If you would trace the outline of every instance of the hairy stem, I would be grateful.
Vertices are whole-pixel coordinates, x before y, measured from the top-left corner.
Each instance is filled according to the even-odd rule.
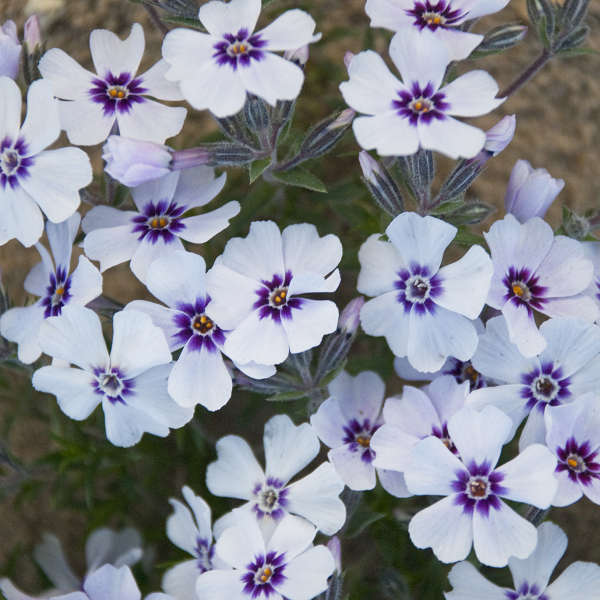
[[[498,93],[497,97],[502,98],[508,98],[518,90],[538,73],[553,56],[553,53],[549,50],[545,48],[539,56],[509,85],[504,89]]]

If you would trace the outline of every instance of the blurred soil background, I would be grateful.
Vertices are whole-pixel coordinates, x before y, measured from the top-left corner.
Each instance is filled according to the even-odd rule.
[[[493,114],[474,121],[487,129],[503,115],[517,113],[517,129],[514,141],[500,156],[492,160],[469,194],[497,207],[495,218],[503,215],[503,198],[511,167],[520,157],[566,181],[566,185],[547,217],[555,228],[560,224],[560,203],[580,213],[598,205],[600,186],[598,142],[600,131],[600,56],[586,56],[552,61],[539,75]],[[84,511],[71,508],[44,487],[45,478],[51,476],[43,467],[30,495],[21,493],[23,481],[15,474],[0,479],[0,573],[9,573],[23,589],[33,593],[43,588],[43,581],[29,557],[32,548],[45,530],[59,535],[73,564],[83,573],[83,543],[91,525]],[[261,18],[259,25],[286,9],[298,6],[311,12],[324,36],[320,43],[312,46],[306,81],[298,104],[297,119],[305,128],[344,105],[337,86],[347,78],[343,63],[344,52],[373,48],[385,55],[389,34],[381,30],[370,30],[362,0],[275,0]],[[161,37],[142,6],[123,0],[0,0],[0,23],[13,18],[21,29],[26,17],[35,11],[41,18],[47,48],[60,47],[86,67],[92,67],[87,37],[93,28],[107,28],[125,38],[133,22],[141,22],[147,35],[142,71],[160,58]],[[56,450],[56,440],[51,437],[49,424],[69,420],[58,411],[47,412],[48,398],[33,393],[27,378],[16,371],[3,374],[5,387],[0,391],[0,438],[19,463],[30,464]],[[380,225],[376,211],[370,211],[370,231],[353,231],[352,222],[344,219],[351,213],[352,198],[344,197],[343,189],[330,197],[304,191],[293,194],[295,218],[317,223],[321,235],[335,230],[345,244],[347,233],[356,247],[342,261],[344,286],[336,299],[340,308],[355,292],[358,244]],[[575,507],[552,511],[551,519],[566,528],[570,541],[566,560],[600,560],[599,508],[584,500]],[[540,49],[532,31],[524,43],[502,55],[465,63],[460,69],[483,68],[490,71],[503,89],[536,57]],[[2,281],[17,305],[26,299],[21,285],[29,269],[40,259],[34,248],[24,249],[15,240],[0,248]],[[318,173],[326,183],[344,177],[357,183],[359,174],[353,137],[349,133],[339,151],[320,161]],[[104,275],[105,294],[124,303],[135,298],[148,297],[144,288],[130,273],[127,265],[118,266]],[[176,148],[189,146],[216,135],[216,127],[208,114],[190,111],[182,134],[168,143]],[[154,515],[156,539],[164,539],[164,519],[169,509],[167,496],[179,495],[178,488],[189,480],[190,465],[173,465],[158,516]],[[282,191],[264,184],[266,201],[252,200],[252,217],[276,218],[282,226],[288,224],[291,213],[280,207]],[[479,21],[474,30],[482,33],[503,22],[527,23],[525,0],[513,0],[505,10]],[[231,170],[222,200],[239,199],[243,206],[249,188],[244,170]],[[214,441],[224,432],[244,434],[243,427],[231,428],[231,418],[211,414],[205,428]],[[586,46],[600,51],[600,1],[591,1],[589,22],[592,31]],[[262,433],[262,424],[277,408],[254,398],[255,414],[264,416],[253,435],[258,440]],[[212,257],[230,236],[247,234],[247,220],[238,226],[234,225],[219,236]],[[89,148],[97,175],[101,172],[100,147]],[[391,374],[389,353],[386,347],[386,369],[377,369],[383,374]],[[399,383],[388,376],[388,390],[399,391]],[[440,160],[440,173],[445,173],[451,163]],[[135,514],[123,522],[135,525]],[[202,481],[203,473],[195,473],[195,480]],[[22,404],[14,406],[15,398],[23,398]],[[32,406],[39,414],[31,416]]]

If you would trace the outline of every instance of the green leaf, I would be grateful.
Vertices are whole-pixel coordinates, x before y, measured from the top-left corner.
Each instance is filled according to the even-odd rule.
[[[346,365],[348,359],[344,359],[337,367],[328,373],[323,377],[319,383],[320,387],[325,387],[342,372]]]
[[[198,19],[186,17],[174,16],[168,15],[170,16],[161,16],[161,18],[164,22],[186,27],[194,28],[203,32],[206,32],[206,30],[202,24]]]
[[[278,393],[266,398],[267,401],[274,402],[282,401],[283,402],[298,400],[306,397],[306,390],[292,390],[294,391],[282,392]]]
[[[464,195],[460,195],[457,199],[453,199],[442,203],[434,209],[431,213],[433,215],[441,215],[453,212],[459,208],[464,204]]]
[[[479,245],[485,248],[487,247],[485,240],[482,236],[476,235],[465,229],[460,228],[454,240],[455,243],[462,246],[470,247],[474,245]]]
[[[273,172],[273,177],[277,180],[287,185],[308,189],[315,192],[326,193],[327,189],[325,185],[321,180],[311,173],[303,168],[299,167],[289,171],[281,172]]]
[[[271,158],[266,158],[264,159],[256,160],[249,165],[249,180],[250,184],[254,183],[265,171],[269,167],[271,163]]]
[[[556,55],[563,58],[577,57],[575,56],[585,56],[590,55],[595,56],[600,55],[600,51],[590,48],[585,47],[583,48],[578,47],[574,48],[560,50]]]

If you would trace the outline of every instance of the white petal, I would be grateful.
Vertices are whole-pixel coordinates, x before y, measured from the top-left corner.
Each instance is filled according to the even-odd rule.
[[[83,584],[83,588],[87,595],[95,600],[110,600],[116,598],[121,598],[129,600],[141,600],[141,595],[131,571],[126,565],[119,568],[107,564],[87,576]]]
[[[258,32],[262,39],[266,40],[268,44],[266,48],[271,51],[276,50],[293,50],[309,44],[312,40],[316,24],[313,18],[307,12],[297,9],[293,9],[285,12],[278,17],[266,27]]]
[[[424,373],[412,367],[406,357],[396,357],[394,360],[394,369],[398,377],[403,380],[411,382],[424,381],[430,381],[435,377],[443,373],[448,365],[448,361],[447,360],[439,371],[432,373]]]
[[[41,325],[39,342],[43,351],[50,356],[75,364],[90,372],[95,368],[104,367],[108,364],[108,353],[106,348],[99,318],[93,311],[76,305],[68,305],[63,308],[61,315],[57,317],[50,317]]]
[[[440,90],[445,96],[444,101],[449,103],[450,107],[445,111],[449,114],[456,116],[480,116],[492,111],[502,103],[505,99],[497,99],[496,95],[499,90],[497,83],[485,70],[474,70],[462,75]]]
[[[23,285],[25,290],[29,293],[35,296],[44,296],[46,292],[46,288],[49,283],[50,274],[54,271],[52,260],[47,250],[39,243],[36,248],[40,254],[42,261],[33,267],[28,274]]]
[[[361,325],[366,334],[377,336],[384,335],[393,353],[397,356],[407,356],[409,321],[409,316],[404,310],[403,306],[398,303],[397,292],[393,291],[384,294],[366,302],[361,309],[360,316]]]
[[[371,20],[371,27],[383,27],[395,31],[412,23],[414,19],[412,16],[406,14],[406,9],[413,3],[395,0],[367,0],[365,7],[365,11]]]
[[[322,442],[331,448],[343,445],[345,418],[341,410],[338,399],[330,397],[321,404],[315,414],[311,415],[310,419],[310,423]]]
[[[508,0],[483,0],[485,1],[469,2],[470,6],[468,8],[468,19],[475,19],[485,15],[491,14],[500,11],[508,4]]]
[[[162,237],[153,242],[147,238],[138,243],[130,262],[130,267],[135,276],[142,282],[147,284],[148,270],[154,262],[173,254],[184,251],[183,243],[176,237],[167,243]]]
[[[2,336],[8,340],[18,344],[18,357],[19,361],[25,364],[30,364],[36,361],[40,356],[42,352],[38,342],[40,326],[44,320],[44,307],[38,303],[32,306],[12,308],[3,313],[0,318],[0,332]]]
[[[92,208],[84,217],[81,223],[82,230],[87,234],[96,229],[117,227],[125,225],[132,227],[131,219],[139,214],[134,211],[123,211],[109,206],[101,205]]]
[[[231,397],[232,385],[232,379],[223,361],[221,353],[217,350],[208,350],[204,347],[199,351],[190,349],[190,345],[186,344],[169,377],[169,393],[179,405],[191,407],[199,403],[209,410],[215,411],[223,407]]]
[[[86,304],[97,297],[102,293],[102,277],[97,268],[82,254],[79,258],[79,262],[71,277],[71,285],[70,292],[72,296],[72,301],[82,305]]]
[[[325,462],[312,472],[288,487],[288,510],[303,517],[315,525],[326,535],[333,535],[341,528],[346,519],[346,508],[339,496],[344,487],[344,483],[329,462]]]
[[[551,317],[575,317],[583,319],[589,322],[595,322],[600,318],[600,313],[596,299],[583,294],[579,294],[571,297],[555,298],[549,299],[544,305],[541,312]]]
[[[376,456],[373,462],[374,466],[380,469],[386,469],[398,472],[403,472],[410,463],[412,449],[420,438],[406,432],[398,427],[385,423],[374,434],[371,440],[371,447]]]
[[[488,566],[499,567],[505,566],[512,555],[522,559],[529,556],[535,548],[537,541],[537,531],[534,526],[501,501],[501,509],[491,509],[487,515],[482,515],[476,509],[473,514],[473,536],[475,553],[480,562]]]
[[[134,22],[129,36],[123,41],[111,31],[100,29],[93,30],[90,36],[90,49],[95,68],[99,76],[106,77],[108,73],[116,75],[126,72],[133,76],[137,73],[145,47],[144,32],[140,24]]]
[[[413,495],[408,489],[406,485],[403,473],[385,469],[376,468],[380,483],[383,489],[390,494],[398,498],[407,498]]]
[[[90,259],[99,261],[101,272],[123,262],[129,261],[135,252],[139,245],[137,238],[137,234],[132,233],[132,225],[125,225],[118,227],[112,227],[96,229],[87,234],[83,242],[84,252]]]
[[[558,526],[550,522],[544,522],[538,528],[538,540],[536,548],[532,554],[526,559],[511,558],[508,563],[514,581],[515,589],[519,589],[523,583],[528,582],[530,586],[535,583],[540,590],[546,590],[551,574],[566,550],[567,544],[567,536]]]
[[[81,145],[95,145],[105,140],[109,135],[116,118],[115,115],[104,115],[102,104],[91,101],[87,98],[70,101],[59,101],[59,107],[61,126],[66,132],[69,140],[72,144]]]
[[[361,246],[358,254],[361,267],[358,278],[357,287],[359,292],[371,296],[375,296],[394,290],[394,284],[398,277],[398,273],[405,266],[399,253],[392,243],[381,241],[379,235],[373,233]]]
[[[363,420],[368,419],[373,425],[379,416],[385,392],[385,383],[377,373],[370,371],[364,371],[353,377],[343,372],[331,382],[328,388],[331,396],[337,399],[346,421],[353,419]]]
[[[451,569],[448,575],[448,579],[453,587],[452,591],[444,593],[446,600],[505,600],[506,596],[505,589],[498,587],[490,582],[478,572],[475,566],[468,562],[460,562]]]
[[[134,377],[153,367],[171,362],[171,356],[163,331],[154,325],[148,315],[131,310],[117,312],[113,319],[113,340],[111,350],[111,365],[118,368],[126,374],[128,379]]]
[[[249,516],[240,520],[237,525],[225,530],[220,536],[216,544],[216,552],[219,557],[232,567],[242,569],[258,555],[265,553],[265,547],[263,538],[255,518]]]
[[[275,551],[279,553],[285,553],[287,562],[297,556],[311,545],[317,531],[314,526],[305,520],[296,516],[288,514],[279,522],[268,541],[266,551]]]
[[[509,333],[510,339],[517,347],[520,352],[526,357],[532,357],[542,352],[546,346],[546,341],[539,331],[535,322],[533,314],[529,314],[526,306],[522,304],[516,305],[511,301],[507,301],[502,308],[502,312],[505,318]]]
[[[444,495],[453,494],[452,482],[456,476],[456,472],[465,471],[465,467],[461,462],[438,438],[431,436],[419,441],[411,450],[411,464],[407,466],[404,473],[407,486],[411,493],[421,495]]]
[[[21,122],[21,106],[22,104],[21,93],[16,83],[11,79],[7,77],[0,77],[0,96],[2,99],[0,106],[0,136],[3,140],[6,137],[10,138],[13,142],[17,140]]]
[[[285,573],[285,580],[274,587],[284,596],[290,598],[311,599],[328,589],[327,579],[333,573],[335,566],[333,557],[329,549],[324,546],[315,546],[286,564]],[[305,575],[309,573],[309,578]]]
[[[167,570],[164,574],[162,578],[161,586],[169,596],[178,600],[196,600],[196,584],[198,577],[202,574],[197,564],[199,560],[195,559],[182,562]]]
[[[442,375],[433,380],[429,385],[424,388],[439,417],[441,423],[447,422],[459,410],[465,405],[466,399],[469,392],[469,383],[466,381],[459,385],[452,375]]]
[[[37,154],[58,139],[61,129],[59,119],[58,103],[54,98],[50,84],[42,79],[33,82],[29,88],[27,96],[27,114],[20,133],[25,138],[27,145],[27,155],[32,156]]]
[[[125,310],[134,310],[142,312],[149,315],[152,320],[153,324],[160,328],[165,335],[171,351],[178,349],[183,345],[174,337],[179,329],[173,319],[178,312],[155,303],[142,300],[134,300],[126,305]]]
[[[521,451],[531,444],[542,444],[545,442],[546,432],[544,421],[544,412],[537,407],[530,411],[526,422],[519,439],[519,450]]]
[[[482,388],[474,391],[469,394],[467,401],[467,405],[477,410],[489,405],[494,406],[499,409],[513,421],[513,427],[509,437],[512,437],[523,420],[529,414],[529,410],[526,406],[529,399],[522,397],[521,393],[523,389],[523,384],[511,384]]]
[[[15,587],[13,583],[8,578],[0,579],[0,591],[7,600],[36,600],[33,598],[25,594]],[[68,600],[88,600],[84,593],[77,592],[76,593],[70,594]]]
[[[150,68],[139,76],[142,81],[141,85],[148,90],[147,95],[161,100],[174,101],[184,100],[177,82],[166,80],[165,75],[171,66],[165,60],[161,59]]]
[[[340,286],[341,278],[338,268],[326,278],[314,272],[302,272],[292,278],[288,291],[288,296],[299,295],[307,293],[329,292],[333,292]]]
[[[231,201],[219,208],[203,214],[186,218],[181,221],[185,225],[185,229],[178,234],[184,240],[194,243],[203,243],[209,240],[230,225],[229,221],[240,212],[240,204],[236,201]]]
[[[109,563],[115,566],[132,565],[141,558],[142,551],[140,547],[142,543],[141,537],[138,531],[132,528],[123,529],[122,531],[116,532],[108,528],[99,528],[92,532],[86,541],[85,549],[86,561],[88,572],[95,570],[104,564]],[[130,561],[127,560],[133,557],[137,557]]]
[[[243,28],[247,29],[249,33],[253,32],[261,10],[261,4],[260,0],[234,0],[224,5],[219,2],[208,2],[201,7],[199,14],[199,19],[211,35],[220,37],[224,33],[236,34],[238,30]]]
[[[285,268],[291,270],[294,275],[304,271],[314,272],[325,276],[337,267],[342,257],[342,246],[338,237],[332,234],[320,237],[314,225],[305,223],[287,226],[282,233],[282,245]]]
[[[43,536],[43,541],[35,546],[33,553],[35,560],[55,587],[62,592],[66,592],[77,590],[82,584],[69,565],[63,551],[61,543],[57,537],[46,532]]]
[[[412,543],[418,548],[426,548],[431,547],[436,557],[442,562],[448,563],[466,559],[470,551],[473,539],[472,516],[463,511],[461,507],[455,504],[454,496],[449,496],[418,512],[410,521],[408,529]]]
[[[54,150],[44,151],[35,156],[33,165],[29,168],[30,176],[22,181],[24,189],[30,194],[44,212],[50,221],[59,223],[70,217],[77,209],[80,203],[79,190],[87,186],[92,180],[92,170],[88,155],[79,148],[69,147]]]
[[[203,538],[210,540],[211,536],[211,510],[208,504],[199,496],[194,493],[192,489],[185,485],[182,489],[182,493],[184,498],[191,508],[198,527],[199,535]]]
[[[392,101],[398,98],[397,93],[405,87],[391,72],[379,54],[370,50],[359,53],[353,57],[348,68],[350,80],[340,84],[340,90],[347,104],[359,112],[373,115],[388,112],[392,107]]]
[[[298,65],[270,52],[265,52],[260,60],[251,60],[249,65],[238,69],[239,76],[247,91],[263,99],[274,107],[278,100],[293,100],[299,95],[304,79],[304,73]]]
[[[169,66],[165,76],[170,81],[178,82],[183,79],[194,79],[199,69],[197,65],[211,64],[214,51],[213,45],[215,41],[213,37],[201,32],[185,28],[176,28],[167,33],[162,43],[162,54]],[[194,56],[196,60],[190,61],[189,56]]]
[[[440,268],[439,275],[442,281],[442,294],[435,299],[436,303],[451,311],[457,312],[471,319],[477,318],[482,309],[486,300],[493,271],[492,261],[482,247],[477,245],[471,247],[460,260]]]
[[[247,600],[247,595],[243,590],[244,585],[238,572],[231,570],[213,570],[203,574],[197,579],[195,590],[195,597],[199,600],[213,600],[216,598],[226,598],[229,600]]]
[[[163,423],[158,422],[149,415],[144,412],[130,406],[118,402],[114,404],[105,399],[102,404],[103,409],[105,416],[105,426],[107,438],[113,445],[124,448],[131,447],[140,441],[145,432],[162,437],[166,437],[169,432],[169,428]]]
[[[419,148],[419,139],[417,128],[410,124],[408,119],[399,115],[393,110],[373,116],[359,117],[354,119],[352,126],[358,144],[366,150],[374,149],[382,156],[404,156],[414,154]]]
[[[265,452],[266,466],[265,475],[277,478],[285,483],[304,468],[315,458],[319,451],[320,445],[317,437],[311,426],[307,423],[296,426],[287,415],[278,415],[271,418],[265,425],[263,440]]]
[[[6,240],[16,237],[24,246],[28,247],[33,245],[39,240],[43,233],[43,226],[44,220],[41,212],[38,206],[32,197],[21,186],[14,188],[6,187],[0,197],[0,211],[3,216],[3,221],[2,228],[9,237]]]
[[[227,175],[224,171],[219,177],[215,177],[215,173],[213,168],[202,165],[195,168],[186,169],[179,172],[179,176],[174,194],[177,198],[177,202],[185,204],[189,208],[201,207],[207,204],[219,194],[225,185]]]
[[[192,517],[191,511],[182,503],[174,498],[169,500],[174,512],[167,518],[166,529],[167,536],[171,542],[192,556],[196,555],[195,551],[198,541],[199,534],[197,526]],[[212,541],[209,538],[208,542]]]
[[[149,141],[162,144],[168,138],[175,136],[181,131],[187,112],[184,107],[167,106],[145,98],[143,102],[133,105],[128,112],[124,113],[117,112],[117,119],[120,135],[130,138],[145,141]]]
[[[218,459],[208,465],[206,473],[206,486],[213,495],[245,499],[251,499],[254,486],[264,481],[265,477],[263,472],[247,442],[238,436],[229,435],[220,439],[216,445]]]
[[[544,592],[550,600],[560,600],[563,598],[569,598],[569,600],[589,600],[597,596],[600,583],[600,567],[596,564],[587,562],[577,561],[566,568],[561,574]]]
[[[293,309],[290,319],[282,318],[281,323],[286,333],[289,344],[289,350],[293,353],[302,352],[319,345],[324,335],[335,332],[337,326],[339,311],[333,301],[302,299],[302,305],[297,309]]]
[[[72,100],[83,97],[88,93],[92,86],[92,80],[96,76],[84,68],[70,56],[60,49],[54,48],[47,51],[42,57],[38,65],[39,70],[44,79],[50,83],[54,96],[61,99],[68,100]]]
[[[418,125],[418,133],[421,146],[425,149],[439,152],[451,158],[473,158],[482,150],[486,139],[485,132],[473,126],[466,124],[451,117],[446,117],[442,120],[433,119],[427,123],[420,121]]]
[[[276,368],[272,365],[263,365],[253,362],[242,364],[234,362],[235,367],[248,376],[254,379],[266,379],[272,376],[276,373]]]
[[[78,230],[81,218],[78,213],[74,213],[69,219],[57,224],[49,222],[46,225],[46,231],[50,247],[57,266],[63,266],[68,272],[70,268],[71,254],[74,240]]]
[[[483,35],[462,31],[458,28],[440,28],[436,30],[435,35],[444,42],[448,51],[451,60],[465,60],[484,39]]]
[[[376,484],[376,476],[375,469],[372,463],[363,460],[363,454],[360,450],[356,451],[352,450],[349,444],[347,444],[331,449],[328,453],[328,457],[335,468],[337,473],[349,489],[359,491],[373,489]]]

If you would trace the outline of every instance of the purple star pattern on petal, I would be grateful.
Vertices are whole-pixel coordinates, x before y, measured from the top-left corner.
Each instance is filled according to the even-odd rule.
[[[505,592],[506,597],[510,600],[524,600],[528,599],[543,600],[548,600],[548,596],[544,594],[540,594],[540,589],[537,584],[530,584],[524,581],[517,591],[507,590]]]
[[[408,118],[411,125],[416,126],[419,122],[428,123],[434,120],[443,120],[446,118],[444,113],[450,108],[450,104],[444,101],[445,97],[444,93],[436,91],[433,84],[429,83],[422,89],[417,82],[414,82],[410,91],[406,89],[398,91],[399,100],[392,100],[392,107],[397,110],[398,115],[402,117]]]
[[[28,167],[34,164],[34,158],[25,156],[28,152],[28,148],[24,139],[20,138],[13,144],[11,138],[5,137],[0,144],[0,186],[5,189],[7,185],[14,189],[19,185],[19,179],[23,179],[29,176],[29,172]]]
[[[97,379],[91,384],[96,393],[107,398],[111,404],[121,403],[126,404],[125,398],[130,395],[134,394],[135,383],[134,379],[125,379],[125,375],[117,367],[113,367],[108,370],[104,368],[95,368],[93,372]]]
[[[527,308],[529,315],[533,314],[532,308],[539,310],[543,309],[545,302],[544,296],[548,288],[538,285],[538,277],[534,274],[530,273],[529,269],[525,268],[518,269],[512,265],[502,280],[507,289],[504,299],[506,301],[510,301],[517,306],[523,305]]]
[[[569,479],[574,483],[579,483],[585,486],[589,486],[593,479],[600,479],[600,461],[597,460],[598,450],[593,451],[589,440],[579,444],[575,438],[571,437],[567,441],[564,447],[557,449],[556,453],[559,461],[556,468],[556,472],[567,471]]]
[[[459,9],[453,9],[451,1],[445,0],[440,0],[436,2],[429,0],[416,0],[412,9],[407,9],[405,12],[409,15],[415,17],[414,24],[421,30],[428,28],[433,31],[451,26],[456,25],[462,21],[468,13]]]
[[[143,78],[133,78],[131,74],[127,72],[123,72],[118,75],[114,75],[109,71],[103,79],[97,78],[92,80],[93,86],[89,91],[89,95],[94,102],[99,103],[103,105],[103,112],[105,116],[113,116],[117,111],[120,113],[129,113],[133,105],[137,103],[143,103],[145,100],[142,95],[148,92],[147,88],[142,87]]]
[[[450,357],[447,362],[445,367],[441,373],[454,376],[457,382],[458,383],[469,382],[471,391],[485,387],[488,385],[484,376],[474,368],[470,360],[466,361],[461,361],[453,357]]]
[[[271,317],[275,322],[279,323],[282,318],[288,320],[292,318],[292,309],[301,309],[303,302],[301,298],[288,298],[288,287],[292,278],[292,272],[287,270],[284,278],[276,273],[270,281],[264,280],[261,282],[264,286],[254,292],[260,298],[254,303],[253,308],[260,309],[259,313],[260,319]]]
[[[203,538],[197,538],[197,541],[195,551],[197,558],[197,567],[201,573],[211,570],[213,568],[212,561],[215,549],[210,540]]]
[[[547,405],[555,406],[561,404],[561,401],[572,396],[569,387],[571,380],[567,377],[563,377],[561,367],[556,367],[551,363],[542,363],[541,369],[536,367],[529,373],[521,375],[521,381],[524,385],[521,391],[521,397],[527,399],[526,409],[531,410],[536,406],[542,413]]]
[[[190,350],[200,351],[203,347],[210,352],[217,352],[218,346],[222,346],[225,341],[225,334],[205,313],[206,306],[210,301],[210,296],[197,298],[195,304],[187,303],[177,303],[175,308],[178,312],[173,316],[174,323],[180,328],[174,336],[180,344],[188,344]]]
[[[67,270],[60,266],[56,269],[56,273],[50,273],[49,279],[50,283],[46,289],[46,295],[42,298],[41,303],[45,308],[44,317],[57,316],[61,314],[63,306],[68,303],[71,296],[70,291],[71,283],[71,279],[68,275]]]
[[[284,509],[288,503],[287,497],[288,489],[284,487],[284,483],[279,479],[272,477],[268,477],[264,483],[257,483],[252,491],[256,501],[252,508],[258,518],[263,518],[266,514],[276,520],[281,518],[286,514]]]
[[[241,578],[245,584],[243,591],[252,598],[264,597],[268,598],[272,595],[277,596],[279,595],[273,585],[280,585],[286,578],[284,574],[285,566],[285,555],[272,551],[264,555],[259,555],[255,557],[254,561],[246,566],[247,571]]]
[[[441,284],[441,279],[439,275],[430,276],[428,267],[422,267],[412,263],[410,270],[404,269],[398,272],[399,280],[396,281],[394,285],[400,291],[397,297],[398,302],[403,304],[405,312],[409,313],[413,308],[418,314],[435,313],[435,304],[432,299],[438,296],[443,292],[443,288]]]
[[[181,216],[188,208],[184,205],[180,205],[173,201],[161,200],[156,203],[150,202],[145,205],[143,211],[137,216],[132,218],[132,222],[135,224],[132,230],[133,233],[139,233],[138,241],[141,241],[145,239],[154,244],[160,239],[167,244],[174,241],[177,234],[185,229],[186,225],[181,220]]]
[[[263,59],[265,55],[261,49],[267,45],[267,41],[262,39],[260,34],[249,35],[247,28],[242,28],[235,34],[224,34],[222,40],[213,45],[216,51],[213,55],[218,65],[222,66],[229,65],[233,70],[237,70],[239,65],[245,67],[249,66],[252,60],[259,61]]]
[[[491,508],[499,510],[502,505],[498,495],[508,493],[507,489],[499,484],[505,477],[500,473],[491,470],[491,466],[487,461],[478,465],[473,461],[467,466],[468,470],[461,470],[456,472],[457,479],[452,482],[452,487],[458,494],[455,499],[455,503],[462,506],[465,513],[472,514],[475,508],[479,514],[487,517]]]
[[[372,424],[368,418],[361,422],[356,419],[352,419],[343,427],[344,435],[343,442],[348,445],[351,452],[361,452],[361,459],[365,462],[371,464],[375,457],[375,451],[370,448],[370,443],[372,435],[377,431],[381,424]]]

